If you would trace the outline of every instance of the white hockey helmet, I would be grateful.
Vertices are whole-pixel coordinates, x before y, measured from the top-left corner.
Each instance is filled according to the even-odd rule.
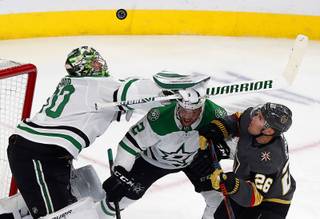
[[[182,98],[177,100],[179,106],[180,106],[185,109],[195,110],[203,106],[205,102],[206,98],[205,97],[205,90],[206,92],[205,85],[207,83],[201,83],[191,88],[183,89],[178,91]]]

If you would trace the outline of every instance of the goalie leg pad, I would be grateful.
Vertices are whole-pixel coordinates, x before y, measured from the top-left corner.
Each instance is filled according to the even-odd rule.
[[[101,200],[105,197],[105,193],[103,189],[102,190],[102,185],[100,180],[97,174],[94,169],[91,165],[87,165],[78,169],[73,169],[71,172],[71,181],[70,179],[72,194],[78,199],[80,199],[86,197],[92,197],[95,202]]]
[[[7,198],[0,199],[0,214],[6,213],[10,213],[16,210],[27,209],[26,203],[25,202],[23,198],[20,193],[18,193],[10,197],[5,197]]]
[[[20,193],[18,193],[12,196],[1,199],[0,200],[0,219],[3,218],[8,218],[17,219],[26,218],[27,215],[30,215],[27,207],[23,198]]]
[[[213,190],[211,191],[201,192],[201,194],[204,198],[206,203],[206,206],[203,214],[202,219],[212,219],[214,213],[220,204],[223,199],[223,197],[221,193]]]
[[[99,217],[95,208],[95,205],[92,198],[88,197],[80,200],[60,210],[53,213],[40,218],[41,219],[55,219],[59,218],[70,219],[89,219],[87,218],[94,219],[98,219]]]

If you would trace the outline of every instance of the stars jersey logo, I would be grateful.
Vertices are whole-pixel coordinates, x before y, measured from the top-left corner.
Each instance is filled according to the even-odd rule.
[[[261,152],[261,161],[267,161],[271,160],[271,157],[270,152],[264,151],[266,152]]]
[[[168,161],[173,165],[177,167],[183,167],[187,165],[187,162],[188,158],[195,152],[186,152],[185,149],[185,144],[183,143],[178,149],[177,151],[173,152],[167,152],[159,149],[162,153],[163,154],[162,159]]]

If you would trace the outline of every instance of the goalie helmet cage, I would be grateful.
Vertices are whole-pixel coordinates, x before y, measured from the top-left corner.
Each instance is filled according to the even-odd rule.
[[[17,188],[11,174],[6,151],[8,144],[8,138],[14,131],[19,121],[30,116],[31,109],[37,73],[36,67],[32,64],[22,64],[12,61],[0,59],[0,177],[1,181],[0,192],[0,198],[11,196],[17,192]]]

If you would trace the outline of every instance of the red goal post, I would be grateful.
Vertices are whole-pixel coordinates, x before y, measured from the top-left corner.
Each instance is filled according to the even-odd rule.
[[[6,148],[7,150],[9,136],[13,133],[17,125],[21,119],[27,118],[30,116],[37,73],[36,67],[32,64],[23,64],[12,61],[0,59],[0,171],[0,177],[1,181],[0,192],[0,198],[15,194],[17,192],[17,188],[12,178],[10,168],[8,162]]]

